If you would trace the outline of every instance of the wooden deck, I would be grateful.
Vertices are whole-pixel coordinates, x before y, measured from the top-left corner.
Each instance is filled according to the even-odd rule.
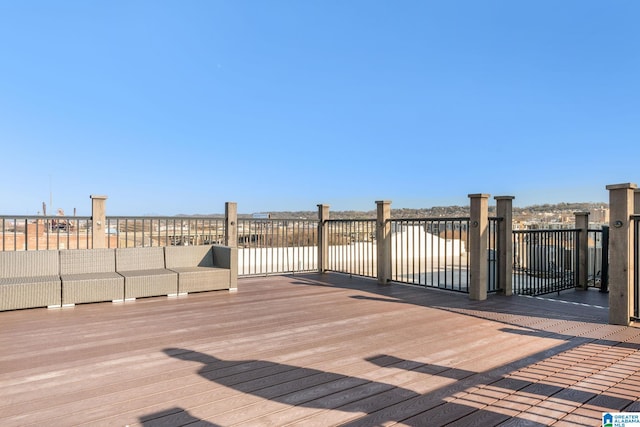
[[[238,293],[218,291],[177,298],[150,298],[119,304],[91,304],[56,310],[38,309],[0,313],[0,426],[140,425],[257,426],[401,425],[406,426],[513,426],[518,425],[599,426],[603,411],[640,411],[640,328],[607,325],[607,309],[545,299],[493,296],[484,302],[472,302],[464,295],[400,285],[378,286],[374,281],[333,274],[240,279]],[[601,298],[596,290],[564,298]]]

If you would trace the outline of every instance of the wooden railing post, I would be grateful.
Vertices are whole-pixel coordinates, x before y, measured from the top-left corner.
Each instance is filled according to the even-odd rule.
[[[328,250],[329,246],[328,235],[328,225],[327,221],[329,220],[330,212],[329,213],[330,206],[325,204],[318,204],[318,239],[317,258],[318,256],[317,264],[319,273],[325,273],[328,265]]]
[[[507,296],[511,296],[513,292],[512,288],[513,268],[513,204],[514,196],[496,196],[496,214],[501,219],[498,226],[498,230],[499,242],[497,242],[498,250],[498,259],[497,274],[498,282],[501,287],[501,293]]]
[[[576,229],[579,229],[578,236],[578,245],[577,249],[578,253],[576,255],[577,267],[575,287],[580,289],[587,290],[588,286],[588,263],[589,259],[588,254],[589,247],[588,236],[589,212],[574,212]]]
[[[633,311],[634,297],[634,274],[633,245],[633,228],[631,222],[631,216],[634,212],[634,191],[638,185],[631,183],[605,186],[609,193],[610,220],[609,241],[609,323],[619,325],[629,325]]]
[[[377,209],[376,236],[377,274],[378,284],[388,284],[391,280],[391,225],[390,221],[391,217],[391,201],[376,201]]]
[[[233,202],[225,202],[225,237],[224,242],[225,246],[236,247],[238,246],[237,227],[237,203]]]
[[[469,194],[470,204],[469,255],[469,297],[473,300],[484,300],[487,298],[488,262],[488,203],[489,194]]]
[[[90,195],[92,202],[92,248],[107,248],[107,235],[105,231],[106,223],[106,202],[107,196],[101,195]]]

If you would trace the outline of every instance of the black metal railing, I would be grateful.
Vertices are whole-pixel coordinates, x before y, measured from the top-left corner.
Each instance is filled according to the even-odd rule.
[[[609,276],[609,234],[610,230],[608,225],[602,227],[602,256],[601,277],[600,292],[604,293],[608,292]]]
[[[578,269],[577,250],[579,242],[579,229],[559,229],[557,230],[513,230],[513,237],[513,293],[527,295],[537,295],[555,292],[575,287],[575,279],[578,275]]]
[[[107,247],[112,248],[154,246],[187,245],[196,245],[220,243],[224,242],[225,230],[224,219],[216,217],[161,217],[139,216],[108,216],[105,221],[104,230]],[[93,247],[92,217],[74,216],[0,216],[0,250],[47,250],[70,249],[89,249]]]
[[[608,243],[607,229],[588,229],[588,236],[587,273],[588,280],[586,286],[604,289],[606,286],[606,280],[603,275],[606,271],[606,263],[608,266],[608,260],[604,257]]]
[[[92,235],[91,218],[83,216],[10,216],[2,215],[0,219],[0,251],[37,250],[80,249],[92,248]]]
[[[433,219],[403,219],[391,221],[392,239],[392,281],[406,283],[428,287],[434,287],[462,292],[468,292],[469,275],[469,261],[467,257],[469,218],[437,218]]]
[[[248,276],[317,271],[318,221],[301,219],[238,219],[238,264],[240,276]]]
[[[351,275],[376,278],[377,274],[376,219],[356,219],[354,220],[330,220],[326,221],[328,244],[328,255],[327,270],[343,273]]]
[[[468,244],[469,218],[421,218],[391,220],[391,281],[463,292],[468,292],[469,275]],[[243,276],[318,271],[318,221],[297,219],[253,219],[238,219],[238,250],[239,274]],[[579,229],[559,230],[515,230],[513,234],[513,288],[515,293],[534,295],[569,289],[575,286],[579,265],[577,258]],[[107,246],[111,248],[146,246],[192,245],[223,243],[225,238],[225,220],[220,217],[132,217],[108,216],[104,228]],[[66,216],[6,216],[0,216],[1,251],[92,248],[92,217]],[[328,243],[327,270],[368,277],[377,277],[376,219],[359,219],[355,220],[330,220],[326,222]],[[607,230],[590,229],[588,233],[589,246],[588,261],[588,285],[607,290]],[[497,272],[500,236],[499,229],[500,218],[490,218],[488,238],[488,292],[501,290]],[[633,216],[635,260],[640,259],[638,247],[640,216]],[[638,288],[638,271],[636,267],[635,282]]]
[[[162,217],[140,216],[107,216],[105,230],[107,240],[107,247],[112,248],[159,246],[196,245],[219,244],[224,243],[225,231],[225,223],[223,218],[215,217]]]
[[[494,293],[500,291],[502,288],[502,283],[500,283],[498,271],[498,267],[500,260],[500,244],[501,240],[500,229],[500,224],[503,220],[503,218],[495,217],[490,217],[489,221],[488,240],[487,244],[488,250],[488,280],[487,289],[489,293]]]

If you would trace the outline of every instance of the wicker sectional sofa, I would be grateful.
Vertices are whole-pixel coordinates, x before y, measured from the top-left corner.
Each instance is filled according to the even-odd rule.
[[[0,311],[28,308],[69,306],[74,304],[107,301],[122,301],[136,298],[226,289],[233,291],[237,290],[237,249],[219,245],[155,247],[107,249],[25,251],[0,251]]]

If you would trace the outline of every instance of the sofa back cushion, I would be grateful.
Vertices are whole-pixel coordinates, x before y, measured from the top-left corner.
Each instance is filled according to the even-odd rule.
[[[0,253],[0,277],[5,278],[34,277],[42,277],[55,276],[59,275],[59,250],[40,250],[38,251],[8,251]]]
[[[142,270],[165,269],[164,251],[162,247],[155,247],[123,248],[116,249],[116,267],[117,271],[129,271]]]
[[[165,247],[166,261],[166,267],[170,269],[173,268],[178,268],[199,266],[204,267],[213,267],[214,263],[212,245],[199,245],[197,246],[169,246]]]
[[[60,272],[61,276],[75,274],[85,274],[115,272],[115,249],[103,248],[98,249],[66,250],[60,251]]]

